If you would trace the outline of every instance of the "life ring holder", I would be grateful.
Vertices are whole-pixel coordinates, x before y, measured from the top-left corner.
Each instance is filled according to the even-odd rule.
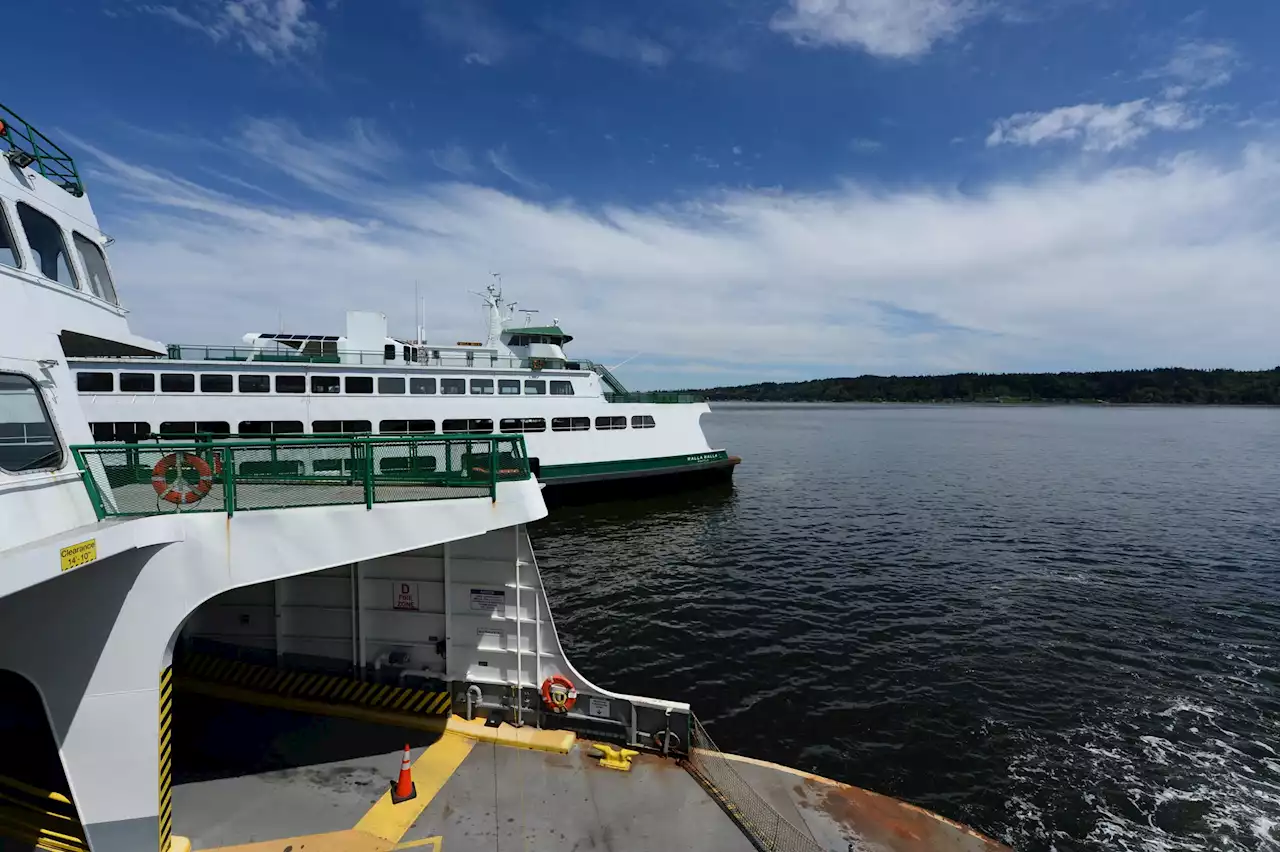
[[[550,712],[562,714],[567,713],[573,708],[577,698],[577,692],[572,682],[562,675],[556,674],[545,679],[541,686],[541,693],[544,704]]]
[[[213,473],[208,463],[196,455],[189,453],[172,453],[162,458],[152,469],[152,485],[160,500],[176,505],[193,504],[207,496],[213,486]],[[189,483],[182,475],[181,466],[195,471],[198,477],[195,484]],[[174,482],[170,483],[167,478],[168,473],[180,465],[178,475]],[[178,483],[189,485],[189,489],[178,489]]]

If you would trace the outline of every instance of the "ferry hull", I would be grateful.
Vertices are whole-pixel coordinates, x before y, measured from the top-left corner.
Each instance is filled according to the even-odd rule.
[[[564,505],[633,498],[685,491],[731,483],[734,469],[742,460],[721,451],[693,456],[676,456],[667,458],[552,466],[542,468],[537,477],[545,486],[544,494],[549,504]]]

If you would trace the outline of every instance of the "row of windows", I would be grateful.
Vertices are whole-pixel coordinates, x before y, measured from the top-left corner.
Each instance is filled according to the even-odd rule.
[[[45,278],[72,289],[86,290],[101,299],[118,305],[118,300],[104,254],[98,244],[77,231],[71,233],[71,240],[88,280],[88,287],[80,286],[78,275],[69,255],[65,234],[55,220],[23,202],[16,202],[16,208],[19,222],[35,267],[33,271]],[[0,265],[21,269],[25,266],[3,205],[0,205]]]
[[[575,395],[572,382],[561,380],[470,379],[469,387],[471,395],[495,395],[525,395],[547,395],[549,383],[551,395]],[[428,395],[439,393],[443,395],[465,395],[468,391],[468,380],[457,378],[430,378],[376,377],[376,393],[391,395],[413,394]],[[236,388],[241,393],[271,393],[273,376],[252,374],[201,374],[199,384],[202,393],[232,393]],[[330,376],[312,375],[310,379],[310,393],[315,394],[374,394],[375,376]],[[99,393],[114,392],[116,385],[116,374],[109,372],[77,372],[78,391]],[[121,372],[118,378],[119,391],[125,393],[150,393],[156,390],[156,373]],[[159,391],[169,393],[193,393],[197,386],[195,373],[159,373]],[[302,375],[275,375],[274,380],[276,394],[301,394],[307,392],[307,377]]]
[[[135,442],[151,436],[150,424],[146,422],[100,422],[91,424],[94,440],[101,442],[118,441]],[[160,424],[159,435],[185,436],[196,434],[231,435],[230,423],[225,421],[165,421]],[[270,435],[303,434],[305,429],[303,421],[240,421],[236,432],[243,435]],[[311,423],[312,434],[341,434],[372,433],[372,422],[367,420],[318,420]],[[436,423],[432,420],[382,420],[379,424],[379,434],[436,434]],[[441,424],[442,434],[492,434],[495,421],[490,419],[472,418],[468,419],[445,419]],[[504,418],[499,421],[499,431],[503,433],[535,433],[547,431],[547,420],[543,418]],[[591,417],[558,417],[551,419],[551,432],[590,431]],[[626,429],[627,417],[603,416],[595,418],[595,429],[600,430]],[[631,428],[655,428],[654,417],[647,415],[631,416]]]

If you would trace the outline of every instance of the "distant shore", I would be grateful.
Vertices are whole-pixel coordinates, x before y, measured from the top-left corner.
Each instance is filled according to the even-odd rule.
[[[769,382],[738,386],[695,389],[681,392],[698,394],[710,402],[826,402],[968,404],[1209,405],[1280,405],[1280,367],[1266,371],[1202,370],[1180,368],[1074,373],[1019,373],[991,374],[969,373],[937,376],[889,377],[866,375],[854,378],[836,378],[784,383]]]

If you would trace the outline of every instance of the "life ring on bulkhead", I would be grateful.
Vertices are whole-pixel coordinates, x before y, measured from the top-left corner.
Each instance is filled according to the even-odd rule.
[[[209,465],[198,456],[188,453],[174,453],[163,457],[152,469],[152,485],[160,499],[178,505],[195,503],[202,499],[210,492],[213,482],[213,475]],[[183,466],[194,470],[199,479],[193,485],[180,472],[171,484],[166,476],[179,462],[179,455]],[[178,487],[180,483],[190,487],[182,490]]]
[[[566,713],[571,710],[576,702],[577,692],[571,681],[561,675],[557,674],[545,679],[541,687],[541,692],[544,703],[549,710],[554,713]]]

